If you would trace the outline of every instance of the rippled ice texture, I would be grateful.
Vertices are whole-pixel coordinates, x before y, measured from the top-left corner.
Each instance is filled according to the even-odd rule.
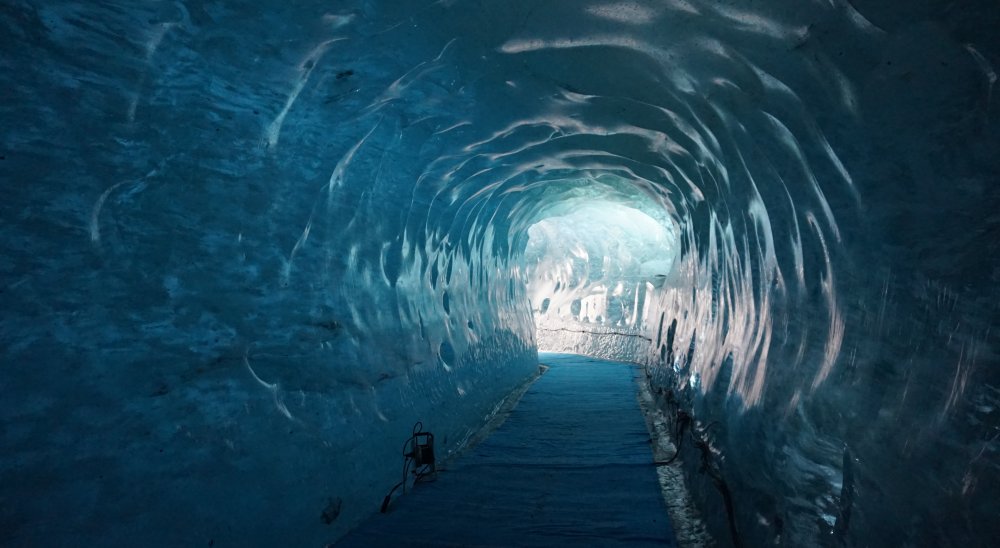
[[[313,545],[334,540],[375,509],[398,474],[401,444],[418,418],[453,451],[534,368],[538,343],[643,363],[660,405],[695,417],[682,455],[691,488],[719,543],[731,543],[730,524],[744,544],[977,545],[999,537],[1000,367],[997,363],[1000,118],[996,95],[1000,15],[993,1],[892,3],[857,0],[721,2],[704,0],[602,1],[274,2],[205,1],[89,2],[6,0],[0,7],[0,172],[3,183],[0,282],[0,441],[0,543],[17,545],[154,544]],[[544,227],[579,245],[541,245]],[[732,520],[723,509],[723,490],[731,493]]]

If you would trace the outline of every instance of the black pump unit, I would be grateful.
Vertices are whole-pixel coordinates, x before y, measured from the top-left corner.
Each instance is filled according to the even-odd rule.
[[[414,426],[411,435],[404,444],[403,449],[404,463],[402,480],[393,487],[384,499],[381,508],[382,513],[387,512],[392,495],[400,486],[405,494],[411,464],[413,468],[414,484],[428,477],[433,477],[436,473],[434,443],[434,437],[432,433],[424,431],[422,423],[418,421]]]
[[[418,467],[422,466],[429,467],[429,473],[435,472],[434,447],[434,437],[432,433],[428,432],[414,432],[410,440],[411,452],[404,455],[412,458],[414,466]],[[417,470],[414,470],[414,474],[417,474]],[[419,422],[418,425],[422,426]]]

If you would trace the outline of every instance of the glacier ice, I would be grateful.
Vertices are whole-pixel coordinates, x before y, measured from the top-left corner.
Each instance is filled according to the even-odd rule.
[[[729,543],[732,525],[745,545],[979,545],[1000,537],[1000,368],[997,364],[1000,118],[995,87],[1000,59],[1000,12],[991,0],[932,1],[903,6],[868,0],[717,2],[708,0],[501,2],[363,0],[268,3],[190,0],[85,3],[6,0],[0,8],[0,172],[3,182],[0,282],[0,544],[307,545],[334,541],[377,506],[398,473],[399,446],[420,419],[450,452],[458,449],[535,368],[539,346],[640,363],[662,410],[693,417],[682,454],[688,485],[718,542]],[[725,513],[718,477],[731,495],[733,514]]]

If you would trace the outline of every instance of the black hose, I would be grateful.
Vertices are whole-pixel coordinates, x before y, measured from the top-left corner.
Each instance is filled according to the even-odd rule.
[[[727,514],[729,528],[733,544],[735,548],[742,548],[741,540],[736,527],[735,514],[732,496],[727,484],[721,477],[710,473],[715,485],[722,495]]]
[[[693,424],[692,417],[680,408],[680,404],[675,397],[673,391],[669,390],[666,394],[666,403],[675,409],[676,421],[675,438],[677,442],[676,450],[673,456],[665,461],[654,461],[655,466],[669,465],[677,459],[682,449],[685,429],[689,431],[694,443],[702,452],[702,459],[701,473],[708,473],[717,489],[721,494],[726,511],[728,526],[734,548],[742,548],[742,542],[736,524],[735,510],[732,493],[720,471],[712,466],[712,457],[711,446],[704,438],[712,428],[719,425],[719,421],[714,421],[699,430]]]
[[[702,463],[701,472],[708,474],[713,481],[713,483],[723,497],[723,502],[726,510],[728,525],[733,545],[736,548],[742,548],[742,542],[740,538],[736,524],[735,512],[732,494],[727,483],[717,468],[713,467],[711,462],[712,456],[710,444],[705,439],[696,439],[696,444],[702,452]],[[715,424],[711,424],[701,432],[705,432]]]
[[[393,494],[398,488],[402,487],[404,495],[406,491],[407,476],[415,447],[416,434],[421,431],[423,427],[422,422],[418,421],[414,426],[411,432],[411,437],[405,441],[402,447],[402,451],[404,458],[404,462],[402,472],[402,478],[400,482],[396,484],[384,498],[381,507],[381,513],[386,513],[387,511]],[[418,474],[415,480],[415,483],[421,479],[425,474]]]
[[[392,495],[400,486],[404,484],[404,481],[396,484],[384,498],[380,509],[381,513],[386,513],[388,509]]]
[[[660,466],[669,465],[675,461],[681,452],[683,444],[683,435],[685,430],[690,423],[692,417],[682,410],[678,409],[677,412],[677,426],[675,432],[675,439],[677,440],[677,444],[674,455],[669,459],[665,461],[655,461],[653,465]]]

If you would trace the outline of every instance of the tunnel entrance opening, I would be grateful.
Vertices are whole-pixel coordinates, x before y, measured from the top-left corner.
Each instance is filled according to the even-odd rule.
[[[642,331],[646,302],[653,288],[662,286],[674,268],[679,250],[679,231],[669,216],[646,213],[652,204],[625,203],[608,199],[590,199],[585,201],[568,200],[549,209],[544,216],[528,227],[524,258],[528,294],[535,322],[539,351],[581,351],[572,341],[595,334],[618,334],[637,335]]]

